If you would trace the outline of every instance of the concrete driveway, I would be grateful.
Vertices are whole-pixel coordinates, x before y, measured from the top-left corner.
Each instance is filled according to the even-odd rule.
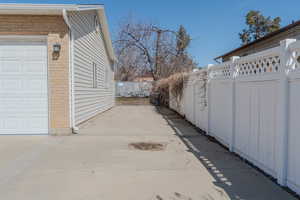
[[[78,135],[62,137],[40,136],[0,136],[0,199],[7,200],[156,200],[223,200],[227,199],[252,200],[289,200],[296,199],[263,175],[228,152],[223,148],[200,134],[186,122],[173,112],[162,108],[158,112],[153,106],[118,106],[91,120],[81,128]],[[139,151],[128,146],[131,142],[157,142],[165,145],[166,149],[161,151]]]

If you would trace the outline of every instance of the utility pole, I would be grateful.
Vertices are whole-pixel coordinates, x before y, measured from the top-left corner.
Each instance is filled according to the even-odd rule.
[[[161,70],[159,64],[159,59],[160,61],[159,55],[160,47],[160,43],[161,35],[163,31],[161,29],[157,29],[159,30],[156,30],[157,37],[156,41],[155,58],[155,76],[162,71],[159,70]]]

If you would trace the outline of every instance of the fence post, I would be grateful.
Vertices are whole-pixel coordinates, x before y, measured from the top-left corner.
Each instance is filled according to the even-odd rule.
[[[236,68],[236,61],[241,57],[237,56],[234,56],[230,58],[231,62],[230,68],[231,74],[231,104],[232,102],[231,107],[232,111],[231,116],[232,123],[231,124],[231,136],[229,145],[229,149],[232,153],[234,151],[235,135],[235,106],[236,108],[235,103],[236,96],[235,93],[235,86]]]
[[[277,161],[277,181],[280,185],[285,186],[287,181],[287,165],[288,159],[287,161],[288,146],[287,148],[288,142],[288,122],[289,112],[288,114],[289,106],[289,93],[288,78],[287,74],[291,59],[291,53],[289,50],[289,45],[297,40],[295,39],[287,39],[280,42],[280,68],[279,74],[280,72],[279,89],[278,107],[277,130],[277,154],[278,152]]]
[[[211,86],[210,81],[211,83],[210,75],[210,71],[211,67],[215,66],[212,64],[208,64],[207,67],[207,133],[205,134],[210,135],[210,124],[209,126],[210,122],[210,101],[211,103],[210,98]]]

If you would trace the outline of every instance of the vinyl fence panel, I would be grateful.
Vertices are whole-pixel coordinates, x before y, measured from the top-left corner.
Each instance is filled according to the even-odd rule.
[[[152,86],[152,82],[147,81],[143,82],[128,82],[124,81],[126,82],[116,82],[116,96],[119,97],[149,97],[151,90]]]
[[[280,46],[240,58],[234,56],[230,61],[216,65],[211,65],[199,73],[191,73],[185,83],[182,100],[170,103],[170,107],[184,116],[188,120],[227,147],[231,151],[235,152],[275,178],[280,185],[287,186],[293,190],[300,194],[300,125],[299,121],[300,105],[300,42],[293,39],[287,39],[280,42]],[[199,74],[202,74],[207,73],[207,81],[204,79],[199,79]]]
[[[287,186],[288,186],[299,194],[300,194],[300,134],[300,125],[299,121],[300,105],[300,59],[300,40],[291,45],[291,59],[289,69],[290,70],[288,82],[289,93],[288,94],[288,125],[287,158]]]

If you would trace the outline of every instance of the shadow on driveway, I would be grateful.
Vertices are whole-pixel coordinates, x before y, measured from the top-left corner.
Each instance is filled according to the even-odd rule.
[[[260,171],[248,164],[241,158],[229,151],[212,138],[208,137],[203,131],[199,130],[188,122],[182,117],[175,112],[165,107],[157,107],[157,112],[163,116],[164,118],[173,129],[178,137],[182,140],[187,147],[189,152],[193,153],[201,163],[205,166],[209,173],[217,180],[213,183],[224,190],[231,199],[242,200],[289,200],[298,199],[296,196],[291,194],[278,185],[268,177]]]

